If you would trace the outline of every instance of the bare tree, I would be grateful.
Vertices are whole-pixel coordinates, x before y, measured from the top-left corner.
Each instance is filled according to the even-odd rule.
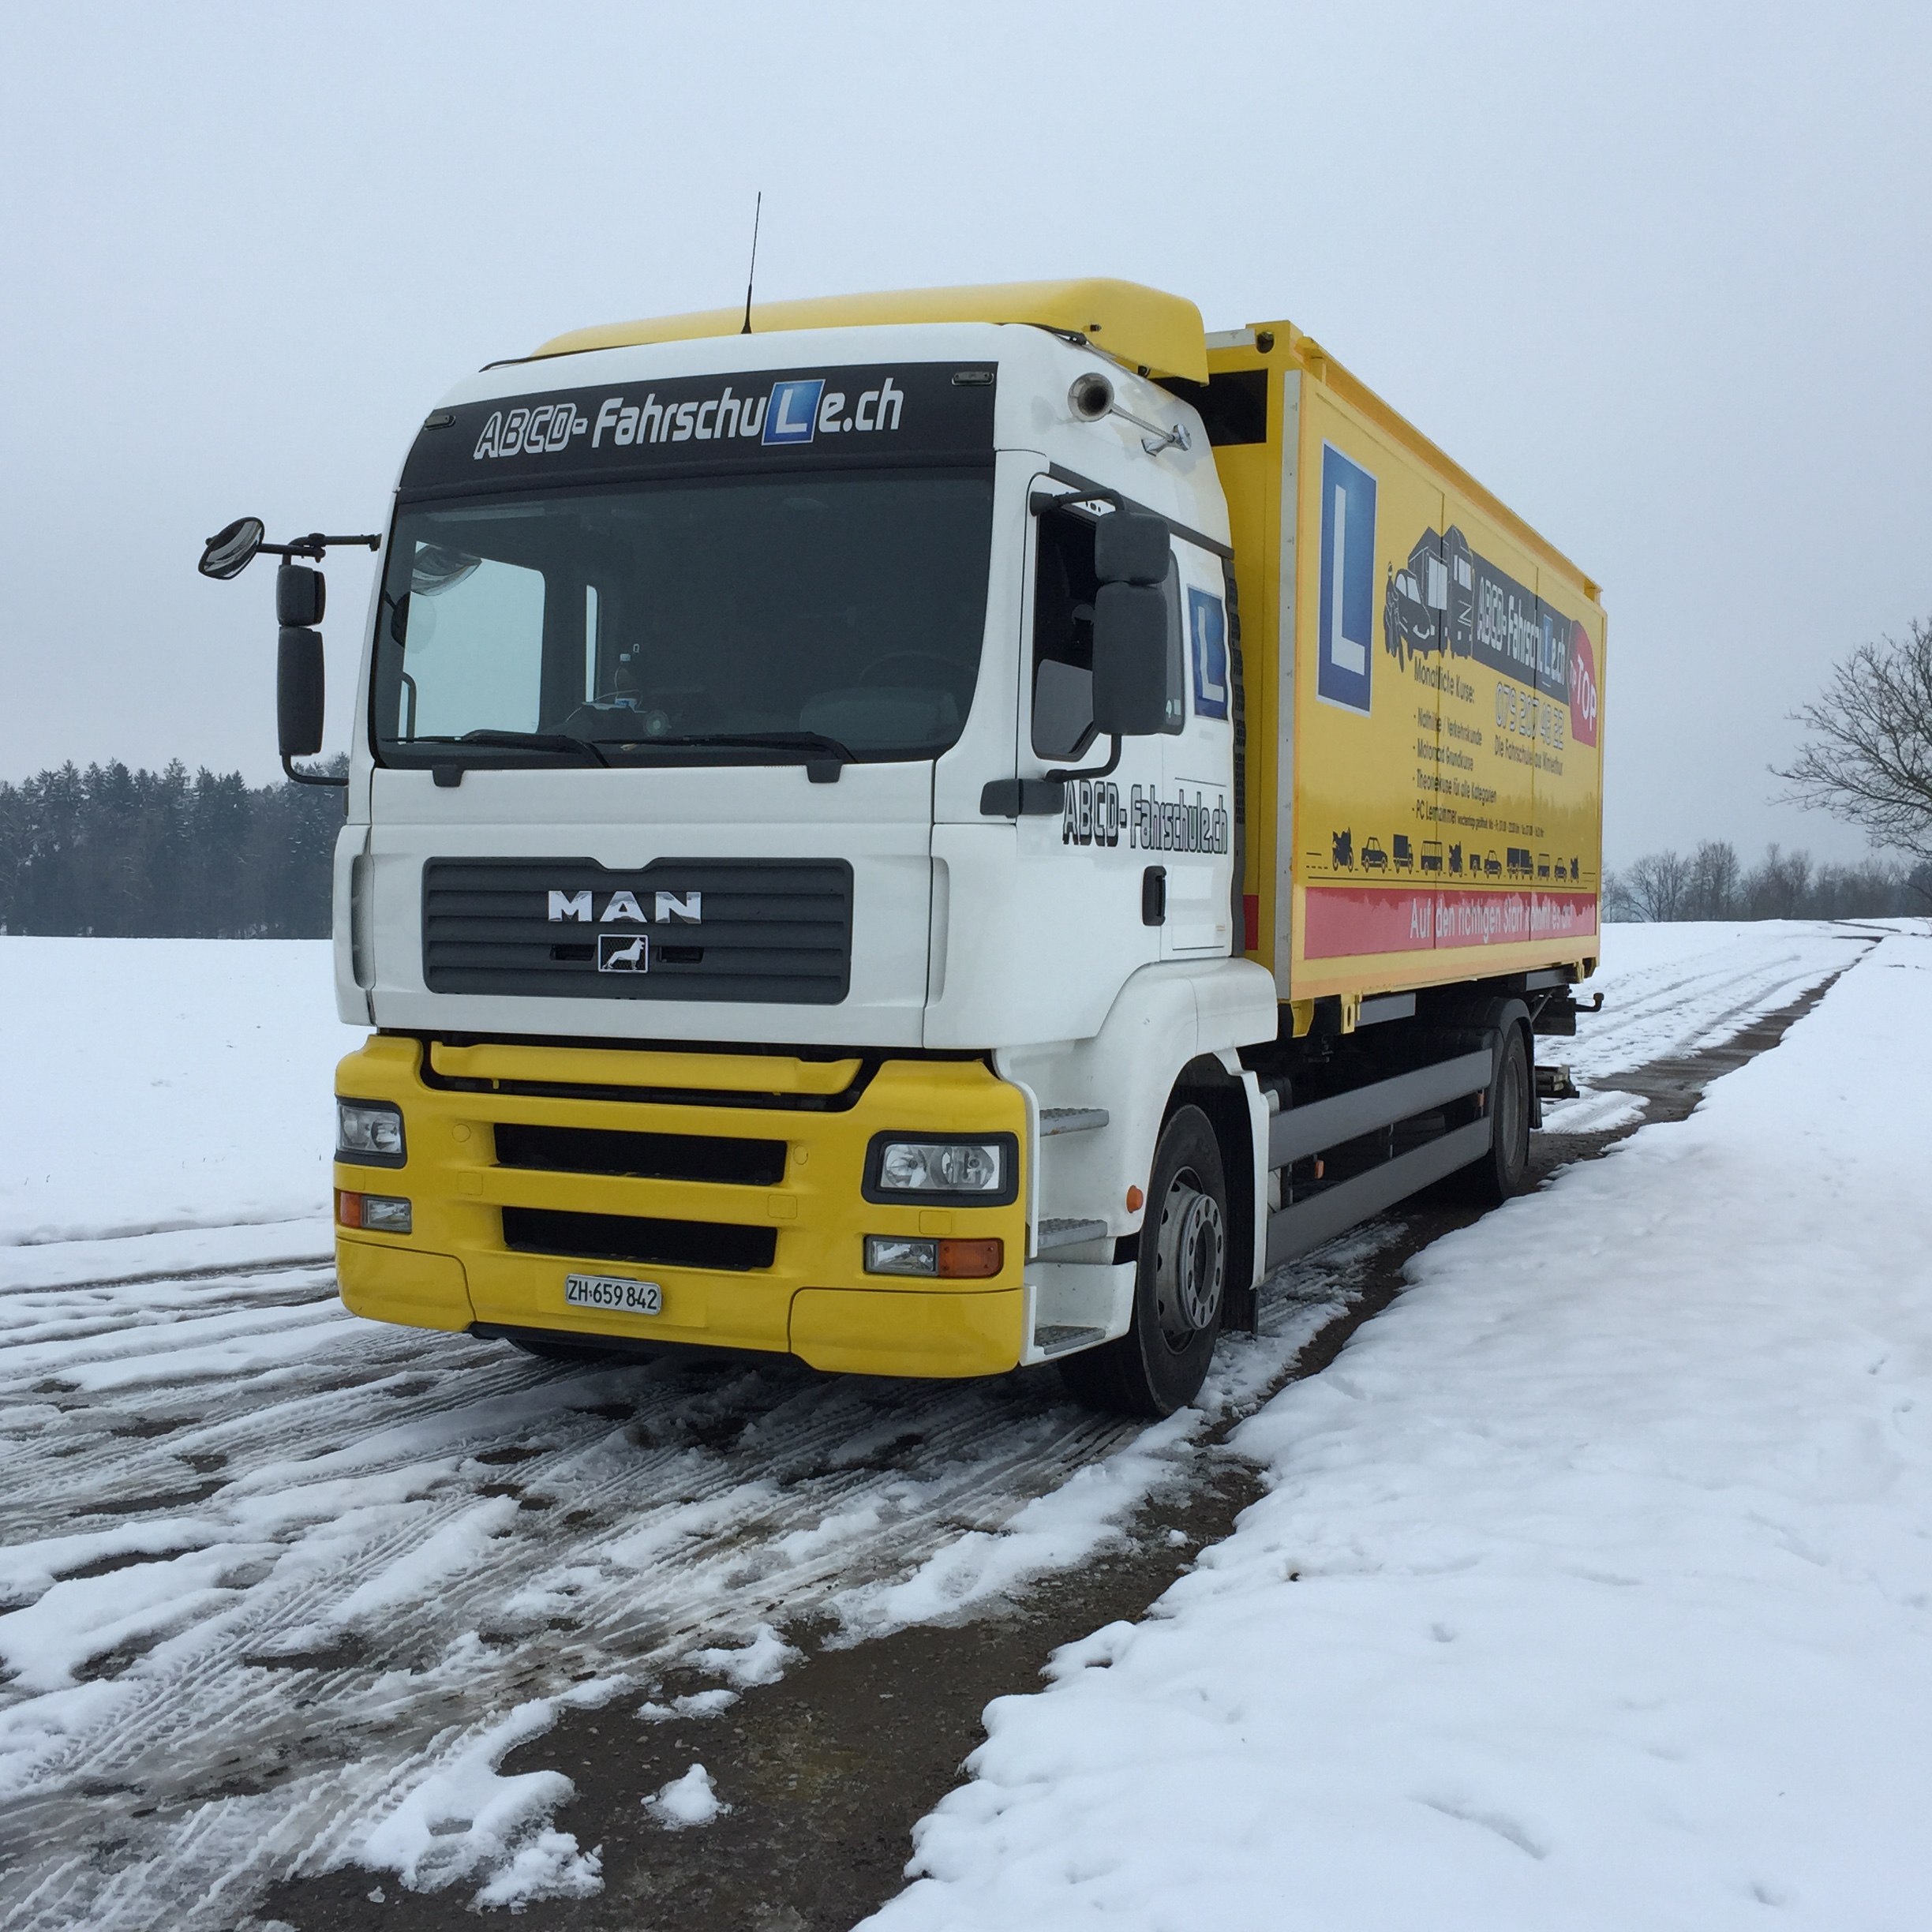
[[[1810,853],[1800,849],[1785,854],[1777,843],[1768,844],[1764,860],[1743,879],[1742,895],[1747,917],[1754,919],[1799,918],[1805,915],[1812,885],[1813,863]]]
[[[1728,841],[1702,841],[1691,856],[1683,915],[1690,919],[1717,920],[1735,917],[1738,907],[1742,871],[1735,848]]]
[[[1677,920],[1685,916],[1685,900],[1691,876],[1691,863],[1673,850],[1644,856],[1634,863],[1620,877],[1619,883],[1630,908],[1629,915],[1642,921],[1664,922]]]
[[[1863,829],[1876,844],[1904,851],[1920,859],[1932,859],[1932,626],[1913,620],[1906,640],[1862,645],[1835,668],[1823,696],[1793,715],[1811,734],[1789,768],[1772,768],[1791,788],[1783,798],[1803,806],[1819,807]]]

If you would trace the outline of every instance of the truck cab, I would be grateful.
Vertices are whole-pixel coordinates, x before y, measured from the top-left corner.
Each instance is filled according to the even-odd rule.
[[[558,1348],[616,1342],[790,1351],[822,1368],[927,1375],[999,1370],[1124,1331],[1155,1127],[1183,1069],[1276,1032],[1272,980],[1241,954],[1226,508],[1200,416],[1151,378],[1170,319],[1114,296],[1104,322],[1139,359],[1125,365],[1079,331],[1018,321],[899,322],[560,348],[470,378],[429,413],[402,466],[364,657],[337,883],[340,1010],[377,1031],[340,1069],[343,1103],[396,1117],[397,1166],[381,1168],[343,1149],[339,1276],[351,1309]],[[1154,676],[1146,714],[1109,732],[1107,623],[1125,605]],[[620,1305],[647,1275],[653,1312]]]

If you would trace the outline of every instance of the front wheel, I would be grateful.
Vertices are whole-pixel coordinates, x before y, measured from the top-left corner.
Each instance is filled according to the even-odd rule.
[[[1198,1393],[1208,1372],[1221,1324],[1230,1264],[1226,1186],[1218,1143],[1205,1114],[1190,1105],[1179,1109],[1167,1120],[1157,1146],[1140,1240],[1132,1324],[1120,1339],[1062,1361],[1059,1369],[1069,1393],[1088,1406],[1159,1418],[1183,1407]]]

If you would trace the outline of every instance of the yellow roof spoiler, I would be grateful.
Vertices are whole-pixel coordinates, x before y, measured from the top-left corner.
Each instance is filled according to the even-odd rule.
[[[1029,324],[1082,336],[1119,361],[1155,375],[1205,382],[1208,375],[1204,324],[1196,305],[1183,298],[1121,279],[1091,279],[887,292],[752,305],[753,332],[942,322]],[[534,354],[539,358],[608,348],[737,335],[743,329],[744,310],[732,308],[575,330],[545,343]]]

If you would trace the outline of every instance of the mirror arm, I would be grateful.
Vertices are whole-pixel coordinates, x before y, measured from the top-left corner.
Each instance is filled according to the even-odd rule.
[[[289,781],[299,784],[346,789],[350,782],[348,776],[327,776],[302,772],[295,769],[289,756],[284,753],[282,757],[282,764]]]
[[[329,546],[344,547],[365,546],[373,552],[380,549],[381,539],[379,535],[328,536],[318,532],[283,545],[264,542],[258,546],[258,553],[278,555],[285,558],[305,557],[318,561],[323,560]]]
[[[1106,762],[1097,768],[1075,769],[1058,769],[1050,770],[1044,775],[1049,782],[1063,782],[1073,780],[1088,780],[1104,777],[1112,773],[1118,766],[1121,753],[1122,739],[1119,734],[1111,736],[1111,752]]]

